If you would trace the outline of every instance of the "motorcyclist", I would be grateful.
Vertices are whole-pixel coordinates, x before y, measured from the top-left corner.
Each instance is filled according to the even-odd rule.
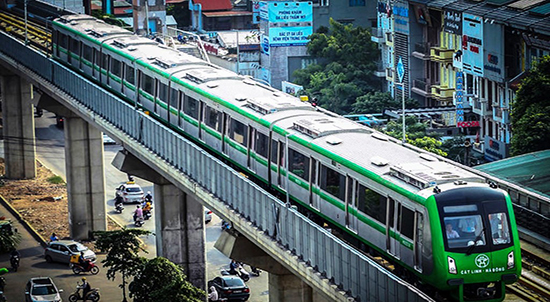
[[[235,260],[231,260],[230,267],[229,265],[230,269],[230,273],[233,274],[237,274],[237,270],[239,266],[239,265]]]
[[[151,202],[146,202],[144,206],[143,207],[142,212],[143,210],[144,216],[148,211],[149,213],[152,209]]]
[[[150,202],[152,205],[153,201],[153,197],[150,191],[149,190],[145,196],[145,200],[146,202]]]
[[[14,248],[12,250],[10,254],[10,262],[13,268],[15,266],[14,263],[16,261],[16,257],[18,262],[20,258],[20,253]],[[15,269],[16,271],[16,268]]]
[[[115,208],[119,206],[120,205],[122,205],[124,201],[122,196],[117,194],[117,196],[115,198],[115,203],[114,201]]]
[[[89,269],[90,261],[84,258],[84,252],[82,251],[80,255],[78,260],[79,264],[85,271],[89,271]]]
[[[78,287],[79,289],[83,289],[83,293],[82,296],[84,301],[86,301],[86,297],[90,291],[91,290],[91,286],[90,285],[88,281],[87,283],[86,277],[83,277],[82,280],[82,284],[79,286]]]
[[[139,218],[143,219],[143,211],[139,205],[136,208],[135,212],[134,210],[134,217],[133,215],[134,221],[135,223]]]

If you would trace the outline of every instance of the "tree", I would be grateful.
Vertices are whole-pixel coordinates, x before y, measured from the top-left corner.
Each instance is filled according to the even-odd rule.
[[[357,98],[355,103],[352,106],[353,109],[352,114],[375,113],[382,113],[386,109],[402,109],[402,100],[393,98],[389,92],[370,92]],[[419,103],[415,100],[410,98],[405,100],[405,104],[406,108],[417,108]]]
[[[118,272],[122,275],[122,284],[118,285],[123,289],[123,301],[127,301],[126,296],[126,278],[130,276],[134,276],[139,273],[146,260],[138,255],[139,251],[148,252],[141,247],[141,243],[138,236],[152,234],[149,231],[141,229],[131,229],[123,228],[122,230],[112,231],[96,231],[94,233],[98,238],[94,246],[102,252],[106,252],[108,256],[101,262],[108,268],[107,275],[108,280],[114,280]]]
[[[17,231],[9,221],[0,224],[0,254],[4,253],[8,253],[14,249],[16,249],[21,240],[21,234],[17,232]]]
[[[317,105],[340,114],[350,113],[353,105],[358,97],[379,89],[380,81],[374,74],[377,64],[379,53],[376,44],[372,42],[369,30],[351,25],[343,25],[330,18],[330,28],[319,30],[310,37],[310,41],[307,46],[308,52],[312,57],[316,58],[317,62],[303,69],[294,72],[295,82],[303,86],[306,93],[310,98],[317,98]]]
[[[419,122],[415,116],[406,116],[405,121],[406,142],[417,147],[442,156],[447,156],[447,153],[441,149],[442,143],[438,138],[427,136],[426,133],[427,126],[425,123]],[[400,140],[402,139],[402,119],[398,119],[397,121],[390,121],[386,126],[385,133]]]
[[[180,302],[196,302],[203,301],[206,293],[200,289],[195,287],[189,282],[181,267],[171,262],[165,258],[157,257],[156,258],[146,261],[141,268],[140,271],[129,285],[130,296],[137,302],[167,301]]]
[[[521,83],[515,99],[512,105],[511,118],[511,123],[513,134],[511,140],[511,153],[513,156],[543,150],[550,149],[550,98],[548,97],[550,94],[550,56],[546,55],[534,67],[526,78]]]

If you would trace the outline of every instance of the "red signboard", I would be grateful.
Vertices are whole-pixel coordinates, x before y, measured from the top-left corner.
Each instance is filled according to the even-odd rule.
[[[465,121],[463,122],[459,122],[457,123],[457,127],[465,127],[463,128],[470,127],[479,127],[479,121]]]

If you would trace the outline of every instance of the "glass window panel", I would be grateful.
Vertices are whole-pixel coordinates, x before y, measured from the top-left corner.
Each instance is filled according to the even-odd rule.
[[[230,138],[244,146],[247,146],[248,127],[242,123],[234,119],[231,119],[231,122],[229,136]]]
[[[386,198],[380,194],[366,187],[361,184],[359,184],[357,192],[358,210],[375,219],[385,224],[386,222]]]
[[[291,148],[289,150],[289,168],[290,172],[303,179],[309,182],[309,158],[305,156],[299,152]]]
[[[400,215],[401,217],[399,227],[399,232],[406,237],[410,239],[413,239],[414,233],[414,212],[411,210],[405,207],[401,206],[401,211]]]
[[[206,125],[215,130],[219,132],[221,131],[221,113],[215,109],[212,108],[208,106],[206,106],[205,117],[205,121]]]
[[[256,134],[256,153],[267,159],[268,155],[268,142],[269,140],[267,136],[257,131]]]
[[[509,226],[507,217],[505,213],[494,213],[489,215],[490,227],[492,240],[494,245],[509,244],[511,240],[510,235]]]
[[[92,53],[92,48],[84,44],[83,47],[83,53],[82,55],[84,59],[90,62],[92,62],[92,58],[93,51]]]
[[[154,95],[154,83],[153,78],[147,75],[143,74],[142,73],[142,78],[141,89],[145,91],[147,93],[151,95]]]
[[[130,66],[126,66],[126,72],[125,77],[127,82],[131,84],[134,84],[135,81],[134,68]]]
[[[159,81],[159,86],[158,99],[166,103],[168,98],[168,86],[160,82]]]
[[[121,65],[120,61],[117,60],[113,58],[111,58],[111,73],[118,77],[121,77]]]
[[[341,174],[334,170],[323,165],[322,164],[321,171],[320,186],[323,190],[332,195],[340,199],[341,200],[345,200],[345,177]]]
[[[184,112],[191,117],[195,119],[198,119],[198,104],[197,100],[191,97],[187,96],[185,100],[185,105]]]
[[[178,106],[179,92],[177,89],[171,88],[170,99],[170,106],[175,109],[177,110],[179,109]]]

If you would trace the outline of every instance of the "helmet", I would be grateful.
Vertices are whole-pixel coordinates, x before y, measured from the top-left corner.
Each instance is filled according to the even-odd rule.
[[[86,277],[82,277],[82,281],[85,281],[86,279]]]
[[[151,191],[147,191],[147,194],[151,194]]]

